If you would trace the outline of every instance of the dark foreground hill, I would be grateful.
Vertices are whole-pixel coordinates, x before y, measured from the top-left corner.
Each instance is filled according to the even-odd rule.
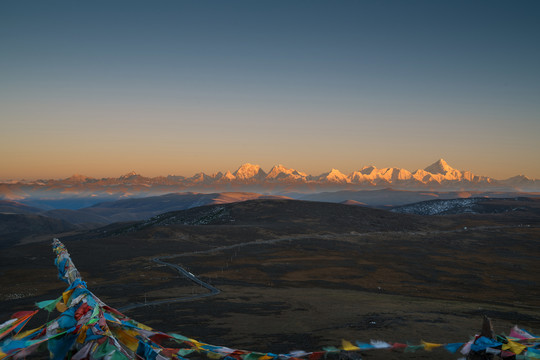
[[[460,342],[477,333],[482,315],[490,315],[499,334],[515,323],[536,333],[540,331],[539,221],[531,222],[529,227],[520,226],[526,212],[436,217],[401,214],[350,205],[284,200],[256,200],[240,203],[205,206],[158,216],[148,221],[110,225],[106,228],[62,238],[89,288],[104,301],[118,308],[133,304],[181,298],[208,291],[171,269],[153,261],[157,256],[181,267],[221,290],[221,294],[192,301],[173,302],[127,310],[127,315],[160,330],[179,333],[214,344],[279,353],[299,349],[310,350],[340,344],[341,339],[367,341],[374,339],[416,344],[423,340],[433,342]],[[50,243],[36,243],[7,248],[0,252],[0,322],[17,310],[26,310],[38,301],[56,298],[65,285],[57,280]],[[455,355],[439,352],[398,353],[387,351],[362,353],[363,359],[456,359]]]
[[[228,204],[204,206],[181,211],[169,212],[135,224],[130,224],[126,231],[130,232],[153,227],[177,225],[219,225],[261,227],[276,231],[289,233],[314,232],[318,231],[335,232],[348,232],[397,231],[416,230],[428,225],[424,218],[418,216],[394,213],[384,210],[330,203],[289,200],[253,200]]]

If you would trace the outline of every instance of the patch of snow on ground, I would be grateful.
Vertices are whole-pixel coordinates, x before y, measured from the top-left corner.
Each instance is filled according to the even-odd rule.
[[[468,199],[435,200],[427,201],[398,207],[391,210],[392,212],[401,213],[423,215],[439,215],[453,213],[451,214],[462,213],[475,213],[472,206],[477,203],[479,199],[470,198]]]

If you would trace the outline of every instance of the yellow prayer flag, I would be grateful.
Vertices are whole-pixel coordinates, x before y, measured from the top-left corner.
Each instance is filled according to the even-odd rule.
[[[16,336],[13,336],[13,339],[18,340],[19,340],[38,330],[44,327],[42,326],[39,327],[34,329],[33,329],[18,333]]]
[[[56,308],[59,312],[63,313],[64,312],[68,309],[66,305],[66,304],[61,301],[60,300],[57,304],[56,302]]]
[[[136,337],[138,334],[138,332],[134,330],[128,329],[123,329],[118,328],[114,329],[111,329],[114,334],[118,339],[121,342],[128,347],[131,351],[136,351],[138,346],[139,341]]]
[[[360,348],[354,345],[350,342],[345,340],[342,340],[342,346],[343,350],[348,351],[360,350]]]
[[[430,343],[426,342],[422,340],[422,342],[421,340],[423,346],[426,351],[430,351],[435,348],[438,347],[440,347],[444,344]]]
[[[203,346],[208,344],[204,343],[198,341],[194,339],[189,339],[189,342],[193,343],[193,344],[196,348],[201,349],[202,347]]]
[[[134,321],[135,322],[137,327],[141,329],[149,331],[153,331],[154,330],[150,327],[141,323]]]
[[[260,357],[259,360],[269,360],[275,358],[267,355],[264,355]]]
[[[502,350],[509,350],[514,353],[516,354],[520,354],[526,347],[525,345],[519,343],[508,339],[508,343],[502,345]]]
[[[80,328],[79,333],[79,335],[76,341],[81,344],[82,344],[85,342],[86,338],[86,334],[88,327],[88,325],[84,325]]]
[[[207,351],[206,356],[211,359],[217,359],[215,360],[222,358],[223,356],[223,355],[216,353],[212,352],[208,352]]]
[[[71,296],[74,291],[74,289],[70,289],[72,290],[67,291],[62,294],[63,302],[67,305]]]

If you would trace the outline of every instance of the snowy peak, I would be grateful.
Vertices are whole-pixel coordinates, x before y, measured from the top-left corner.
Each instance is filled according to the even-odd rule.
[[[379,177],[378,174],[378,169],[374,166],[364,166],[363,168],[358,171],[356,171],[352,172],[349,176],[349,180],[354,183],[367,183],[374,184],[374,181]]]
[[[132,179],[138,177],[140,177],[141,176],[134,171],[132,171],[128,173],[121,176],[120,177],[119,179],[123,180]]]
[[[444,175],[448,173],[454,171],[458,171],[449,166],[448,163],[442,158],[425,168],[424,170],[430,173],[435,174],[442,174]]]
[[[327,181],[333,183],[347,183],[349,182],[349,178],[338,170],[333,168],[330,172],[325,173],[316,178],[318,179],[316,180],[323,181]]]
[[[234,175],[229,171],[228,171],[225,173],[219,172],[217,173],[213,176],[213,180],[220,184],[223,183],[229,183],[235,180],[236,179]]]
[[[505,180],[514,181],[528,181],[532,180],[528,177],[524,175],[519,175],[512,177]]]
[[[512,186],[516,186],[520,187],[527,184],[539,182],[536,180],[531,179],[524,175],[518,175],[501,181],[502,183],[507,184]]]
[[[267,179],[271,179],[279,177],[282,174],[291,174],[293,169],[288,169],[283,166],[284,165],[279,164],[278,165],[274,165],[270,171],[267,175]]]
[[[210,176],[202,172],[196,174],[191,178],[189,180],[194,183],[210,183],[213,179],[214,181],[215,176]]]
[[[237,178],[229,171],[227,171],[221,178],[226,180],[231,181]]]
[[[398,168],[385,168],[380,170],[380,177],[390,182],[395,181],[403,181],[411,179],[412,175],[409,171],[404,169]]]
[[[390,183],[397,181],[406,181],[412,179],[412,174],[407,170],[399,168],[386,168],[378,169],[374,166],[368,166],[363,168],[358,171],[353,172],[349,177],[352,182],[357,183],[368,182],[366,183],[376,184],[385,182]]]
[[[431,174],[440,181],[446,180],[451,181],[459,181],[464,178],[464,174],[460,171],[455,169],[448,165],[445,160],[439,159],[438,161],[429,166],[424,169]],[[465,175],[466,178],[472,178],[473,176],[469,171]]]
[[[291,180],[305,180],[308,174],[303,173],[291,168],[286,168],[280,164],[274,166],[271,170],[266,177],[267,180],[284,180],[282,181]]]
[[[249,180],[253,179],[257,180],[266,177],[266,173],[263,171],[259,165],[254,165],[249,163],[245,163],[238,168],[235,172],[234,175],[237,180]]]
[[[376,174],[378,169],[374,166],[370,165],[371,166],[365,166],[361,169],[360,169],[359,173],[363,174],[364,175],[372,176],[372,175]]]
[[[91,179],[91,178],[88,177],[84,175],[79,174],[75,174],[70,177],[65,179],[66,182],[77,183],[83,183]]]
[[[429,183],[434,181],[438,182],[435,176],[431,173],[427,171],[422,169],[419,169],[412,173],[412,177],[416,180],[421,183]]]

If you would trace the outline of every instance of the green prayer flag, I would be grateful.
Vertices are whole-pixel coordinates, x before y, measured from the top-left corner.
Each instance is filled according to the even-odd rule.
[[[36,306],[41,309],[43,309],[49,312],[51,312],[55,309],[56,305],[62,298],[62,296],[59,297],[59,298],[52,300],[47,300],[36,303]]]
[[[98,347],[92,354],[93,359],[94,358],[101,358],[107,355],[112,353],[113,351],[117,351],[117,348],[113,345],[108,342],[110,341],[106,341]]]
[[[405,352],[416,352],[417,350],[424,349],[424,345],[410,345],[405,348]]]
[[[178,340],[185,341],[190,341],[192,340],[182,335],[176,334],[174,333],[170,333],[172,334],[168,334],[170,335],[176,339]]]
[[[327,352],[340,352],[340,349],[337,348],[332,346],[326,346],[328,347],[323,347],[323,350]]]
[[[263,353],[254,352],[247,354],[243,356],[243,359],[246,360],[256,360],[265,355],[264,353]]]
[[[186,356],[190,354],[196,350],[193,349],[180,349],[177,354],[181,356]]]
[[[130,359],[121,352],[117,350],[115,350],[112,354],[112,355],[110,358],[109,356],[109,360],[128,360]]]

